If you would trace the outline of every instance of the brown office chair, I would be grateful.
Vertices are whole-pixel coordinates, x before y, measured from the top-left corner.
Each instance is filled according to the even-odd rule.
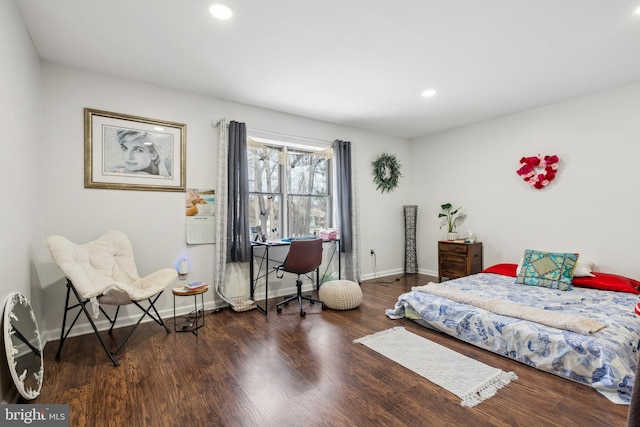
[[[322,261],[322,252],[323,248],[322,239],[310,239],[308,240],[293,240],[290,245],[289,252],[283,264],[276,267],[277,273],[281,271],[286,272],[293,273],[298,275],[296,282],[297,290],[297,294],[287,298],[276,305],[277,314],[282,312],[282,305],[286,305],[291,301],[298,299],[301,317],[305,317],[306,313],[303,309],[302,300],[308,300],[311,304],[318,303],[322,304],[322,301],[315,299],[310,296],[302,295],[302,284],[301,275],[309,273],[317,269],[320,265]]]

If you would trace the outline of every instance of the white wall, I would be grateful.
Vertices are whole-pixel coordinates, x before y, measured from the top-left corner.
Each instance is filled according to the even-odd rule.
[[[419,223],[423,231],[419,240],[419,259],[421,266],[430,271],[437,271],[436,241],[444,236],[437,218],[440,203],[449,202],[462,206],[468,215],[467,221],[458,229],[462,232],[473,231],[484,244],[484,266],[502,262],[518,262],[526,248],[554,251],[572,251],[597,264],[597,270],[640,278],[637,243],[640,239],[638,215],[640,208],[640,193],[637,188],[640,153],[640,83],[504,117],[413,141],[412,153],[413,191],[418,201],[424,208]],[[539,154],[558,154],[561,166],[556,179],[545,189],[533,190],[516,173],[520,157]]]
[[[46,160],[43,169],[45,180],[41,194],[44,204],[42,241],[47,235],[60,234],[80,243],[94,239],[108,229],[119,229],[131,237],[140,274],[146,274],[156,269],[173,265],[184,255],[193,261],[188,280],[201,280],[212,283],[213,271],[213,245],[185,245],[184,193],[86,189],[83,182],[84,160],[83,108],[87,107],[187,124],[187,186],[201,188],[216,187],[217,130],[211,126],[212,119],[223,118],[247,122],[247,127],[331,141],[337,138],[351,141],[355,144],[362,212],[361,216],[363,259],[363,275],[372,274],[373,268],[369,255],[369,248],[376,248],[379,271],[396,270],[403,265],[402,234],[402,204],[409,199],[410,173],[405,166],[405,175],[396,191],[382,195],[373,186],[370,163],[384,150],[397,154],[401,163],[408,164],[410,144],[407,140],[284,114],[227,101],[97,74],[44,62],[44,115],[41,154]],[[61,273],[53,263],[43,244],[36,261],[47,306],[45,310],[48,338],[57,340],[65,294],[65,284]],[[159,307],[165,316],[173,314],[173,297],[168,293],[161,297]],[[206,294],[206,303],[210,306],[219,303],[219,298],[214,301],[214,291]],[[248,282],[235,285],[249,287]]]
[[[636,215],[640,202],[635,186],[640,128],[640,84],[556,104],[412,141],[275,112],[205,96],[173,90],[48,63],[40,64],[12,1],[0,3],[0,53],[6,66],[0,69],[0,115],[4,132],[5,170],[4,200],[0,219],[5,225],[0,264],[5,275],[0,290],[3,301],[11,291],[20,291],[32,298],[45,339],[58,339],[65,290],[63,277],[46,252],[43,241],[49,234],[62,234],[78,242],[92,240],[108,229],[119,229],[131,236],[141,274],[172,264],[185,255],[194,261],[189,280],[212,281],[212,245],[190,246],[185,245],[183,193],[84,189],[83,107],[187,123],[187,186],[200,188],[215,186],[217,153],[216,131],[210,121],[222,117],[246,122],[249,127],[326,140],[345,139],[355,143],[360,192],[362,273],[365,278],[373,277],[374,265],[369,249],[375,249],[378,275],[402,272],[404,255],[402,204],[418,204],[418,265],[421,272],[431,274],[437,271],[436,241],[444,236],[437,219],[440,204],[446,202],[462,205],[469,218],[460,230],[473,230],[484,243],[485,266],[500,262],[517,262],[525,248],[576,252],[597,263],[599,270],[640,278],[640,265],[636,262],[635,243],[640,237]],[[540,153],[560,155],[561,171],[548,189],[532,191],[515,173],[521,156]],[[384,195],[375,190],[371,174],[371,163],[381,152],[395,153],[403,166],[399,189]],[[159,302],[164,316],[173,313],[170,293]],[[206,302],[210,307],[219,302],[210,291]]]
[[[28,297],[37,313],[41,310],[39,291],[31,288],[36,281],[31,255],[40,244],[43,196],[40,155],[38,148],[38,132],[41,121],[40,95],[41,89],[39,60],[27,34],[15,5],[12,1],[1,1],[0,6],[0,56],[4,65],[0,69],[0,125],[2,131],[0,145],[4,154],[2,172],[3,183],[0,187],[0,196],[3,200],[0,212],[0,223],[4,224],[0,243],[0,269],[3,275],[0,285],[0,302],[3,308],[8,295],[13,292],[20,292]],[[0,399],[5,400],[14,392],[4,353],[0,350]]]

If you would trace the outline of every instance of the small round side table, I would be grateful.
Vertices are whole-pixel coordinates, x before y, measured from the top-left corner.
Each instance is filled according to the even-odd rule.
[[[204,319],[205,315],[204,310],[204,295],[208,290],[208,286],[198,289],[192,290],[182,287],[172,288],[174,308],[174,332],[191,332],[198,336],[198,331],[204,324]],[[193,296],[194,298],[195,319],[187,323],[183,324],[179,330],[178,328],[176,312],[176,296]],[[201,308],[199,311],[197,297],[199,294],[201,297]]]

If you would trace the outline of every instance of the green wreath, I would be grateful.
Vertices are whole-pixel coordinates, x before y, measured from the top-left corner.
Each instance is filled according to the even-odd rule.
[[[382,193],[392,190],[398,185],[398,180],[401,175],[400,170],[401,166],[394,155],[383,153],[372,163],[373,168],[374,182],[377,186],[376,190],[381,190]]]

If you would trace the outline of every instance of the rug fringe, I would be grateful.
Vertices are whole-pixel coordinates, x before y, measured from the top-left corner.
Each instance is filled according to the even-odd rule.
[[[475,406],[496,394],[498,390],[504,387],[514,380],[518,379],[516,372],[507,372],[501,371],[494,377],[477,387],[471,390],[461,397],[461,406],[471,407]]]
[[[381,331],[359,338],[353,340],[353,343],[362,343],[367,341],[368,340],[400,330],[404,330],[406,328],[404,327],[398,326],[385,330]]]

